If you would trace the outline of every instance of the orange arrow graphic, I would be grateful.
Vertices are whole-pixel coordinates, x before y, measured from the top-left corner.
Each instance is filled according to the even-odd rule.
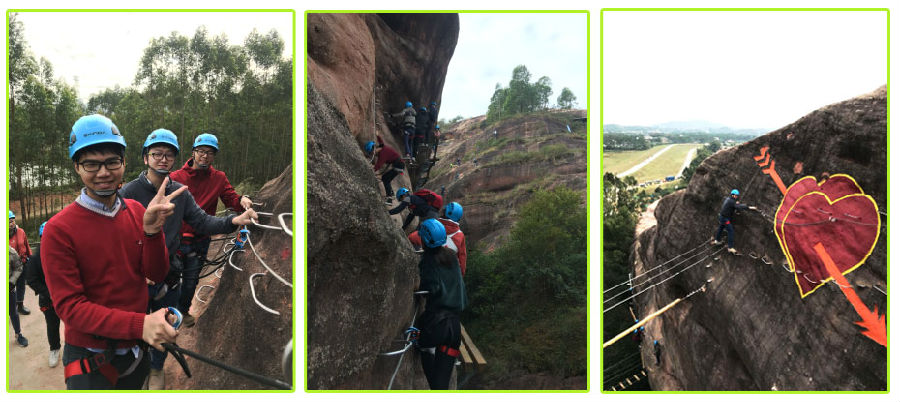
[[[787,190],[786,187],[778,174],[775,170],[775,161],[773,158],[768,168],[762,169],[762,173],[769,174],[783,195],[786,194]]]
[[[853,288],[842,274],[824,247],[821,243],[815,243],[814,249],[824,264],[826,269],[833,279],[839,284],[842,291],[848,300],[862,319],[863,320],[855,323],[863,328],[862,334],[868,337],[883,346],[886,346],[886,327],[885,316],[878,314],[877,305],[871,312],[856,293]]]

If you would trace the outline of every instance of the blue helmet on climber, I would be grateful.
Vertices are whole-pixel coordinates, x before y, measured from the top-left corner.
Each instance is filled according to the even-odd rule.
[[[400,200],[409,193],[409,190],[406,188],[401,188],[397,190],[396,196],[397,200]]]
[[[740,194],[739,190],[735,189],[731,190],[731,195],[734,196],[739,196]]]
[[[435,248],[443,246],[447,240],[446,235],[446,230],[443,225],[435,219],[426,219],[420,226],[418,232],[424,246],[428,248]]]
[[[444,207],[444,215],[449,219],[455,222],[459,222],[463,215],[463,208],[459,203],[455,202],[451,202],[451,203]]]
[[[405,104],[405,107],[411,107],[414,105],[409,101],[408,100]]]
[[[365,148],[366,153],[372,153],[374,149],[375,145],[375,143],[374,141],[370,141],[366,143]]]

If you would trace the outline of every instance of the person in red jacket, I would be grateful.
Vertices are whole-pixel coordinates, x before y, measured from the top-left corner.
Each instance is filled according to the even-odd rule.
[[[375,160],[374,165],[374,171],[381,176],[381,180],[385,190],[385,204],[392,205],[394,195],[391,184],[392,180],[399,174],[401,174],[405,166],[399,153],[394,149],[384,143],[380,136],[377,136],[378,144],[370,140],[366,145],[366,153],[371,156],[374,151]]]
[[[65,345],[63,349],[63,362],[67,389],[140,389],[150,369],[141,341],[163,351],[162,343],[175,341],[177,334],[163,308],[147,315],[148,299],[147,280],[162,281],[168,272],[168,255],[162,230],[165,220],[175,208],[171,200],[187,188],[181,188],[166,197],[163,186],[146,208],[136,201],[121,198],[117,192],[124,173],[125,140],[114,123],[107,117],[97,114],[79,118],[73,126],[69,139],[69,155],[84,187],[74,202],[55,215],[46,223],[42,238],[41,257],[47,285],[54,307],[65,326]]]
[[[192,157],[186,161],[182,168],[169,174],[170,178],[188,187],[196,202],[208,215],[215,216],[217,204],[220,199],[225,206],[241,214],[252,207],[252,201],[247,195],[238,195],[223,172],[215,169],[212,165],[219,150],[219,145],[216,135],[205,133],[197,136],[193,144]],[[196,234],[194,229],[186,223],[182,227],[182,243],[178,255],[183,264],[182,283],[182,291],[177,308],[184,314],[182,326],[189,327],[194,326],[196,319],[189,312],[198,283],[202,262],[206,258],[210,242],[210,237]]]
[[[444,226],[448,239],[452,240],[445,243],[443,246],[455,251],[459,262],[461,273],[464,277],[466,270],[467,253],[464,233],[460,228],[458,223],[463,214],[463,209],[459,203],[452,202],[443,208],[442,216],[437,220]],[[418,231],[414,231],[407,237],[417,250],[422,249],[423,245],[420,237]]]
[[[16,218],[14,213],[10,209],[9,214],[9,246],[16,250],[23,265],[28,262],[32,255],[32,251],[29,244],[24,230],[16,225]],[[30,310],[24,306],[25,286],[25,276],[21,274],[15,285],[17,310],[19,314],[26,315],[30,315]]]

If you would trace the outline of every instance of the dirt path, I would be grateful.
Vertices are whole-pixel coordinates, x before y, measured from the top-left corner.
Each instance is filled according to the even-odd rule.
[[[38,307],[37,297],[31,289],[27,288],[25,299],[25,306],[31,311],[31,315],[19,315],[23,335],[29,340],[29,347],[21,347],[16,342],[8,314],[5,315],[9,333],[7,342],[9,346],[9,370],[8,374],[10,390],[64,390],[65,386],[62,362],[53,369],[48,366],[49,347],[47,339],[44,317]],[[62,343],[63,341],[64,323],[60,327]]]
[[[629,175],[639,170],[651,162],[676,145],[675,143],[664,148],[653,155],[649,157],[640,163],[621,173],[616,175],[616,177],[624,177]]]
[[[48,364],[49,351],[44,316],[39,310],[37,297],[31,289],[27,288],[25,306],[31,310],[31,315],[19,315],[23,334],[29,341],[29,347],[21,347],[15,342],[14,333],[7,314],[6,320],[9,331],[9,390],[65,390],[64,373],[61,355],[59,365],[51,369]],[[164,369],[167,378],[167,389],[179,389],[179,379],[186,376],[174,358],[166,358]],[[197,293],[206,301],[211,300],[215,289],[205,288],[201,290],[200,286],[207,285],[216,286],[219,280],[214,274],[200,280]],[[184,328],[179,330],[178,345],[192,351],[196,343],[193,334],[193,328]],[[207,306],[199,301],[195,295],[190,313],[198,318],[198,326],[202,318],[200,318]],[[64,346],[64,323],[60,323],[61,342]],[[188,358],[190,367],[204,363]],[[212,243],[221,247],[221,242]]]
[[[695,148],[690,150],[686,156],[683,164],[679,171],[675,174],[676,178],[681,177],[681,176],[685,169],[689,166],[697,152],[697,148]]]

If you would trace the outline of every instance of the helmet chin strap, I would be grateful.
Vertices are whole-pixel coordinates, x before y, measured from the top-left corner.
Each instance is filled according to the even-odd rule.
[[[159,169],[151,168],[154,172],[162,176],[169,176],[167,175],[171,172],[167,169]]]
[[[207,164],[200,164],[198,161],[195,165],[196,168],[201,169],[208,169],[209,167],[209,165]]]
[[[91,192],[91,193],[100,197],[108,197],[113,195],[116,193],[117,189],[105,190],[95,190],[88,187],[87,191]]]

